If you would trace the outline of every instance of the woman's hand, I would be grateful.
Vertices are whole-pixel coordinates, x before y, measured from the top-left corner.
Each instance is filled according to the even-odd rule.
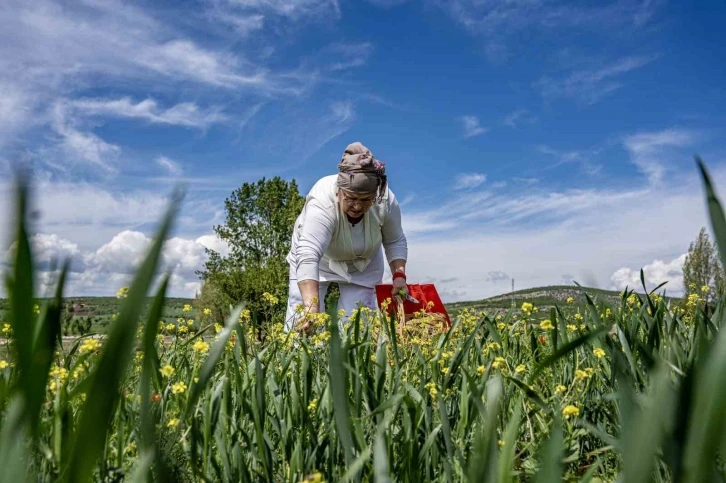
[[[398,277],[392,281],[392,294],[394,298],[401,298],[400,291],[402,290],[408,296],[409,291],[406,280],[400,277]]]

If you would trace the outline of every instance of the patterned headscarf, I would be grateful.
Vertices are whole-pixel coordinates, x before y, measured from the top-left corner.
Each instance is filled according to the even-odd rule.
[[[338,166],[339,170],[337,182],[338,187],[346,191],[363,194],[377,193],[377,200],[380,202],[386,192],[387,184],[387,178],[385,172],[385,163],[378,161],[366,147],[359,142],[355,142],[348,145]]]

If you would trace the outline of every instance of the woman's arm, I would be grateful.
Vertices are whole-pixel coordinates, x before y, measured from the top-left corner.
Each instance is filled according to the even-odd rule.
[[[400,207],[394,195],[389,190],[390,196],[389,214],[382,229],[383,244],[392,274],[399,272],[405,275],[408,252],[407,244],[407,240],[402,228]],[[402,288],[408,294],[408,288],[405,279],[398,277],[393,280],[393,288],[392,292],[395,297]]]
[[[301,227],[297,250],[297,264],[295,271],[298,284],[306,311],[318,314],[321,301],[316,304],[312,304],[312,300],[319,297],[319,267],[320,261],[331,240],[334,226],[334,214],[330,208],[322,204],[317,200],[313,199],[308,202],[305,218]]]

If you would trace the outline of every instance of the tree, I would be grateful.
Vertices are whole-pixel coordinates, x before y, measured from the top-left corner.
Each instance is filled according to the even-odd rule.
[[[251,310],[265,310],[264,322],[284,316],[288,287],[289,267],[285,259],[289,249],[295,221],[304,204],[304,197],[300,195],[295,180],[288,182],[278,177],[267,180],[263,178],[254,183],[245,183],[224,201],[226,219],[224,224],[214,227],[215,234],[229,246],[229,255],[223,255],[207,248],[208,260],[203,271],[198,272],[205,286],[220,294],[223,308],[245,301]],[[261,296],[266,292],[274,295],[280,302],[272,312]]]
[[[723,293],[725,276],[716,248],[712,243],[705,227],[702,227],[695,241],[690,244],[683,268],[683,280],[685,293],[697,293],[711,303]],[[708,291],[704,293],[702,287],[709,287]]]

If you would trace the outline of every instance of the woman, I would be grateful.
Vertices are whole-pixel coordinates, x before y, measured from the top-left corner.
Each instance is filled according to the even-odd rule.
[[[348,315],[359,303],[374,310],[377,306],[375,286],[381,283],[384,271],[383,250],[389,264],[393,278],[393,295],[403,290],[407,293],[406,277],[407,241],[402,229],[400,208],[393,194],[388,187],[384,164],[378,161],[365,146],[357,141],[347,147],[338,166],[338,174],[324,177],[315,184],[307,196],[303,210],[297,219],[287,260],[290,265],[289,292],[286,319],[287,331],[295,328],[307,331],[308,325],[295,310],[300,303],[304,308],[303,316],[308,313],[318,313],[324,310],[324,299],[330,282],[337,282],[340,290],[338,310],[343,309]]]

